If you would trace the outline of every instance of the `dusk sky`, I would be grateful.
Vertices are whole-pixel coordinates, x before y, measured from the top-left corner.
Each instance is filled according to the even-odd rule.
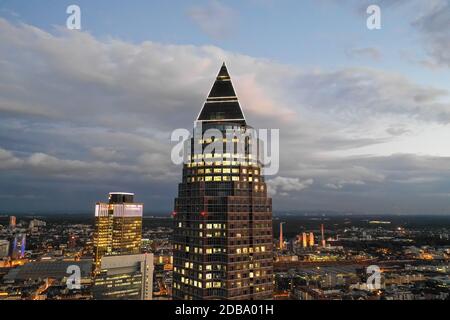
[[[0,0],[0,214],[56,212],[63,213],[90,213],[96,201],[105,201],[109,191],[135,192],[137,201],[144,202],[146,212],[171,212],[182,168],[171,163],[171,132],[178,128],[191,128],[222,63],[226,62],[248,123],[255,128],[280,128],[280,172],[266,178],[273,199],[273,210],[324,210],[395,214],[450,214],[450,0],[336,0],[284,1],[262,0],[220,1],[124,1]],[[366,7],[375,3],[381,7],[381,30],[368,30]],[[68,30],[66,7],[76,3],[81,9],[81,30]]]

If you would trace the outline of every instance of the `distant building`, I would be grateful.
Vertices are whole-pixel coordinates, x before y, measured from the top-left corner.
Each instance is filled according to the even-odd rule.
[[[19,259],[23,258],[25,254],[26,242],[26,234],[17,234],[14,238],[13,242],[12,253],[12,258],[15,259]]]
[[[15,228],[16,226],[16,217],[14,216],[10,216],[9,219],[9,227],[11,228]]]
[[[70,249],[76,248],[77,244],[77,238],[74,234],[70,234],[68,240],[67,247]]]
[[[93,243],[94,249],[94,258],[95,270],[100,267],[101,258],[106,255],[124,255],[137,254],[141,253],[142,227],[143,203],[134,203],[134,193],[114,192],[109,194],[109,203],[97,203],[95,209],[95,226]]]
[[[9,248],[10,244],[8,240],[0,240],[0,259],[9,256]]]
[[[29,222],[29,228],[31,229],[40,227],[44,227],[46,226],[46,222],[45,221],[37,220],[39,219],[34,219]]]
[[[102,257],[99,271],[95,276],[93,288],[92,287],[93,298],[97,300],[151,300],[153,287],[153,254],[138,254],[136,255],[126,255],[106,256]]]

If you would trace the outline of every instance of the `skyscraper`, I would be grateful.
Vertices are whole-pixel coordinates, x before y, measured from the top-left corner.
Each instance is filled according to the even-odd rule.
[[[178,189],[178,196],[175,200],[173,243],[174,241],[174,274],[173,295],[174,299],[268,299],[272,297],[273,266],[272,239],[272,201],[267,196],[267,191],[259,158],[251,155],[250,148],[258,143],[245,135],[252,130],[247,124],[234,89],[226,66],[223,64],[206,101],[197,118],[194,128],[194,134],[187,149],[189,155],[183,167],[183,177]],[[227,150],[223,152],[210,149],[210,144],[221,145]]]
[[[93,245],[94,247],[94,261],[95,269],[99,268],[101,259],[105,255],[114,255],[137,254],[141,253],[142,224],[143,204],[139,203],[134,203],[134,193],[114,192],[109,194],[109,203],[97,203],[95,209],[95,225]]]

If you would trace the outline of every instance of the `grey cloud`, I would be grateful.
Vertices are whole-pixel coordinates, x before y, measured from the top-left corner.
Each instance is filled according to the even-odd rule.
[[[413,22],[413,25],[421,32],[423,40],[426,45],[426,49],[431,59],[423,63],[434,66],[438,65],[446,67],[450,67],[450,0],[434,0],[432,1],[427,1],[425,12],[418,19]]]
[[[54,192],[61,201],[57,208],[85,208],[112,189],[136,191],[151,208],[171,208],[182,169],[170,163],[170,134],[173,129],[191,127],[223,58],[227,60],[236,89],[249,122],[257,128],[281,128],[281,170],[278,177],[267,179],[275,193],[275,202],[280,195],[287,201],[279,204],[279,208],[330,206],[344,207],[355,199],[354,209],[369,191],[373,192],[374,211],[385,190],[396,187],[401,200],[403,188],[413,188],[411,181],[423,178],[428,194],[447,187],[443,181],[449,166],[447,159],[399,155],[384,158],[373,155],[357,157],[326,155],[332,151],[343,151],[387,142],[398,137],[392,128],[402,127],[404,119],[415,119],[424,123],[448,123],[450,119],[447,91],[417,84],[398,74],[360,68],[333,70],[306,70],[234,53],[212,46],[175,46],[148,42],[132,44],[117,40],[101,41],[83,32],[67,33],[62,30],[52,34],[27,25],[14,25],[0,18],[0,61],[2,72],[0,80],[0,178],[4,183],[0,188],[0,194],[33,194],[44,198]],[[29,199],[18,204],[12,200],[3,204],[12,208],[48,208],[54,205]],[[365,126],[382,117],[393,119],[380,129],[381,135],[367,134]],[[79,195],[83,202],[71,199],[72,193]],[[298,201],[284,195],[298,196]]]
[[[267,181],[268,191],[271,196],[273,196],[279,193],[285,196],[289,194],[289,192],[298,192],[303,190],[307,188],[313,184],[315,180],[311,179],[301,180],[298,178],[294,178],[278,176],[274,178]]]

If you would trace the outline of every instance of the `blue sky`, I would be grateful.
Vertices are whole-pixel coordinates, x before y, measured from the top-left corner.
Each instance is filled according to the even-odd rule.
[[[0,81],[0,152],[0,178],[9,183],[0,186],[1,210],[53,210],[86,211],[112,187],[143,194],[141,199],[151,204],[152,210],[170,210],[182,169],[164,165],[169,153],[167,138],[174,128],[190,126],[223,59],[227,61],[244,109],[257,127],[284,128],[280,174],[268,179],[277,209],[331,209],[369,212],[422,213],[428,210],[437,213],[450,213],[449,159],[450,119],[450,12],[449,0],[299,1],[248,0],[244,1],[124,1],[0,0],[0,64],[4,69]],[[82,15],[82,31],[65,30],[66,9],[69,4],[79,4]],[[367,30],[365,7],[374,3],[381,7],[382,30]],[[96,181],[79,173],[86,171],[100,174]],[[107,139],[108,133],[127,146],[115,144]],[[59,194],[60,202],[50,201],[49,193]],[[72,193],[84,201],[73,201]],[[162,174],[163,168],[175,174]]]

